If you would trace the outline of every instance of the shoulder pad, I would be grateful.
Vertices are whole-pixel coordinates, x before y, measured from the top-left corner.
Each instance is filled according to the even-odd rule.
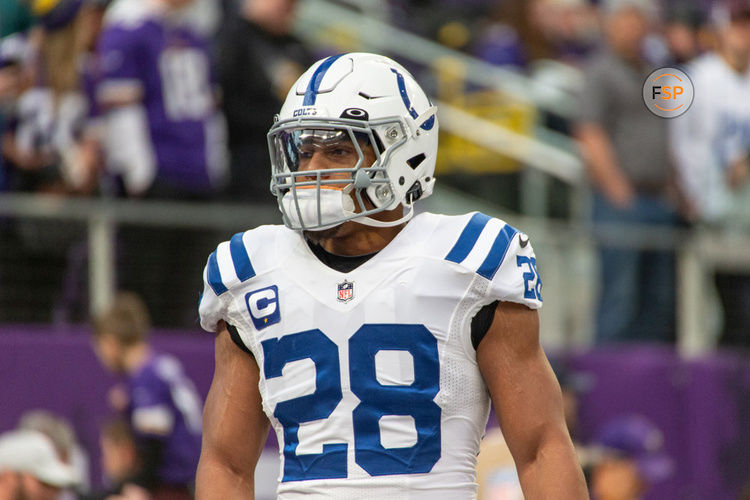
[[[464,224],[463,228],[445,257],[445,260],[458,264],[480,275],[487,279],[492,280],[503,262],[514,238],[520,231],[501,220],[489,216],[482,213],[476,212]]]
[[[275,230],[281,226],[262,226],[255,229],[235,234],[229,241],[222,242],[213,253],[209,256],[206,268],[206,282],[218,297],[229,289],[254,277],[258,274],[258,269],[265,269],[277,263],[274,254],[276,245]]]

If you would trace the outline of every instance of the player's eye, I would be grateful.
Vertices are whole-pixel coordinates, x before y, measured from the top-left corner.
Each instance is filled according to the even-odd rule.
[[[315,149],[311,147],[306,147],[299,150],[299,158],[302,160],[310,160],[313,156],[315,152]]]
[[[333,150],[332,150],[330,154],[334,156],[346,156],[352,153],[350,149],[342,148],[337,148]]]
[[[325,155],[332,161],[339,163],[349,163],[356,161],[357,155],[356,151],[353,146],[345,144],[338,145],[333,145],[325,150]]]

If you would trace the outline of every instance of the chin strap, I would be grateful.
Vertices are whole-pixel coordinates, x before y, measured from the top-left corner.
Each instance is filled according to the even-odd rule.
[[[361,217],[353,219],[350,221],[373,227],[392,227],[400,225],[410,220],[414,214],[414,209],[413,205],[402,204],[408,210],[402,217],[394,221],[382,221],[374,219],[370,217]]]

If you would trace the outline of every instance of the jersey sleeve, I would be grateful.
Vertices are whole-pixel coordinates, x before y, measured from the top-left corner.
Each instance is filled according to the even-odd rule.
[[[223,312],[224,308],[217,294],[211,288],[208,284],[206,277],[206,270],[204,270],[204,286],[199,305],[199,314],[201,327],[208,332],[216,332],[218,328],[218,323],[223,317]]]
[[[506,224],[510,238],[507,250],[497,271],[490,283],[489,294],[492,299],[522,304],[532,309],[539,309],[542,305],[542,282],[538,272],[536,258],[531,244],[527,235]]]
[[[228,316],[228,305],[233,289],[256,276],[256,271],[245,243],[252,238],[251,231],[236,233],[230,240],[220,243],[217,248],[209,257],[203,274],[204,282],[204,288],[199,307],[199,311],[201,326],[207,331],[216,332],[218,322],[223,319],[230,324],[234,323]]]
[[[147,377],[143,377],[132,387],[131,404],[131,425],[138,434],[160,437],[171,433],[175,423],[175,417],[169,388],[165,382],[152,373]]]
[[[542,305],[541,292],[541,281],[537,272],[536,259],[527,235],[501,220],[479,213],[474,213],[466,220],[460,233],[445,259],[455,263],[483,278],[475,283],[477,293],[485,304],[498,300],[520,303],[537,310]]]

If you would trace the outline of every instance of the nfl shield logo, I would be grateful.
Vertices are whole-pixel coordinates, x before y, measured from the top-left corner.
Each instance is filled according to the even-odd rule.
[[[345,303],[354,298],[353,288],[354,284],[345,280],[343,283],[339,283],[338,285],[337,299],[340,301]]]

